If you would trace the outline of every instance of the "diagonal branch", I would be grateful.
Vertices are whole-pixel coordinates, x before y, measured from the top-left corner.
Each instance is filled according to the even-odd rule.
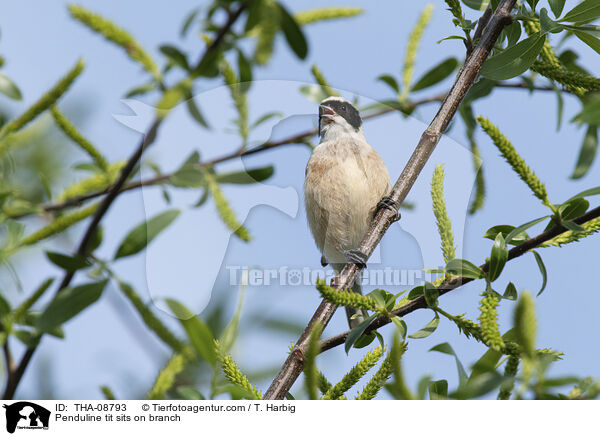
[[[499,5],[487,24],[476,47],[466,60],[457,77],[455,82],[434,118],[423,134],[413,153],[390,193],[390,197],[399,204],[404,200],[456,112],[462,100],[475,80],[482,65],[493,47],[496,40],[504,26],[512,21],[510,14],[517,0],[503,0]],[[325,327],[329,322],[337,307],[324,300],[319,306],[264,396],[265,400],[283,399],[301,372],[303,364],[303,359],[312,328],[316,322]],[[370,256],[386,231],[394,220],[396,213],[388,209],[381,209],[374,218],[367,233],[358,247],[366,256]],[[347,264],[335,280],[335,287],[339,289],[350,288],[360,270],[356,264]]]
[[[538,247],[543,243],[550,240],[564,232],[569,231],[565,227],[558,225],[534,237],[511,249],[508,254],[508,261],[521,256],[530,250]],[[402,317],[416,310],[428,307],[424,295],[419,297],[391,312],[390,315]],[[445,294],[461,286],[474,280],[470,278],[463,278],[459,277],[446,281],[437,287],[440,296]],[[350,331],[346,331],[337,335],[325,339],[320,342],[320,352],[328,350],[344,343]],[[597,207],[574,219],[573,221],[580,225],[593,219],[600,217],[600,207]],[[372,324],[365,330],[365,334],[378,329],[383,326],[391,322],[390,318],[383,316],[374,320]],[[479,266],[482,270],[487,271],[489,267],[489,261]]]

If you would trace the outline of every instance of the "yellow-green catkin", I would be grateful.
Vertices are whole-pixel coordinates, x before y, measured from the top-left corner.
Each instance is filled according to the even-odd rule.
[[[540,54],[540,56],[545,63],[555,69],[565,70],[561,64],[550,43],[547,36]],[[531,35],[540,31],[541,29],[540,22],[529,20],[524,22],[525,29],[528,35]],[[572,83],[561,83],[566,86],[568,90],[578,96],[582,96],[586,93],[586,89]]]
[[[83,196],[90,193],[104,190],[114,183],[120,175],[120,171],[126,162],[124,161],[120,161],[108,166],[107,172],[103,173],[96,173],[91,176],[76,182],[69,186],[61,193],[57,197],[57,201],[62,201]]]
[[[480,302],[480,315],[479,319],[483,342],[489,347],[500,352],[504,349],[505,344],[500,333],[497,318],[497,311],[496,309],[499,303],[498,298],[492,294],[486,294]]]
[[[377,362],[383,354],[383,350],[380,345],[378,347],[370,351],[354,366],[350,370],[346,375],[323,396],[323,399],[330,400],[334,400],[338,399],[361,379]]]
[[[353,17],[363,13],[364,9],[359,7],[326,7],[314,9],[299,12],[294,15],[295,20],[301,25],[310,24],[319,21],[331,20],[336,19]]]
[[[249,133],[248,118],[249,118],[246,92],[243,92],[243,88],[240,84],[239,80],[230,64],[223,58],[221,61],[221,71],[226,84],[229,88],[234,104],[239,116],[238,123],[239,132],[243,142],[244,148],[246,145]]]
[[[479,148],[475,142],[471,140],[471,149],[473,160],[473,166],[476,173],[475,187],[476,187],[475,195],[469,207],[469,214],[473,214],[482,208],[484,204],[485,198],[485,180],[483,171],[482,162],[481,156]]]
[[[94,31],[100,34],[110,41],[122,47],[131,59],[142,65],[144,69],[152,74],[156,79],[160,81],[161,77],[157,66],[151,57],[140,45],[131,34],[126,31],[109,20],[78,5],[69,5],[68,8],[71,16],[85,25]]]
[[[498,396],[498,400],[509,400],[515,383],[513,377],[515,377],[517,373],[519,364],[519,358],[511,355],[508,359],[505,368],[504,376],[511,378],[505,381],[501,386]]]
[[[350,290],[339,290],[329,287],[324,280],[318,279],[316,286],[322,297],[328,301],[336,305],[369,310],[376,310],[377,306],[375,301],[371,298],[367,296],[361,295]]]
[[[214,199],[217,210],[222,220],[229,229],[233,231],[235,235],[245,242],[249,242],[251,240],[251,236],[248,231],[237,219],[234,212],[231,208],[214,176],[210,171],[204,169],[204,174],[208,189]]]
[[[459,0],[445,0],[445,1],[449,8],[448,9],[454,17],[459,23],[462,23],[463,17],[462,9]]]
[[[514,322],[516,338],[525,356],[532,358],[535,356],[536,352],[535,348],[536,336],[536,321],[533,297],[529,292],[522,292],[514,313]]]
[[[455,323],[461,333],[462,333],[468,338],[472,336],[475,339],[480,342],[483,342],[483,339],[481,327],[475,322],[465,317],[464,314],[458,315],[454,315],[450,314],[442,309],[438,307],[435,311]]]
[[[377,371],[365,386],[361,392],[354,398],[357,400],[369,400],[373,399],[385,384],[389,378],[392,374],[393,370],[393,365],[391,359],[390,354],[388,354]]]
[[[25,246],[34,244],[40,241],[63,231],[93,214],[96,210],[98,206],[98,202],[88,207],[57,218],[50,224],[27,236],[21,241],[21,246]]]
[[[104,171],[108,171],[109,165],[106,159],[102,155],[77,129],[56,106],[53,106],[51,110],[52,115],[58,127],[84,151],[91,157],[99,168]]]
[[[497,127],[484,117],[478,115],[477,121],[492,140],[494,144],[499,150],[505,159],[522,180],[529,186],[535,196],[543,202],[547,207],[552,207],[547,195],[546,187],[539,179],[531,169],[520,156],[509,140],[501,133]]]
[[[561,246],[573,242],[575,242],[585,237],[600,231],[600,218],[596,218],[580,225],[585,228],[585,231],[573,231],[569,230],[545,242],[540,245],[541,247],[556,246]]]
[[[217,340],[215,342],[218,356],[220,361],[226,378],[235,385],[244,389],[254,400],[262,399],[262,393],[254,386],[250,383],[246,375],[241,371],[237,365],[229,355],[223,353]]]
[[[304,357],[304,362],[303,369],[305,377],[305,384],[308,396],[310,400],[314,400],[318,399],[318,370],[316,364],[316,357],[319,353],[320,350],[319,345],[319,341],[322,330],[321,324],[317,322],[312,328]]]
[[[160,400],[165,398],[166,393],[175,383],[177,375],[184,370],[187,359],[184,354],[175,354],[160,371],[155,381],[153,386],[147,395],[147,400]]]
[[[137,292],[127,283],[119,281],[119,288],[134,307],[146,325],[166,344],[176,352],[182,352],[185,346],[183,342],[178,339],[156,316],[142,300]]]
[[[191,94],[192,78],[186,77],[165,91],[156,106],[156,115],[160,118],[165,118],[175,106]]]
[[[274,0],[265,0],[260,3],[260,23],[258,27],[258,36],[253,59],[259,65],[265,65],[269,60],[273,52],[275,37],[279,30],[280,16],[280,10],[277,4]]]
[[[595,91],[600,90],[600,79],[586,74],[574,71],[568,70],[562,67],[557,67],[545,62],[535,61],[530,69],[569,88],[574,88],[572,87],[584,88],[589,91]]]
[[[410,34],[404,61],[403,74],[403,87],[400,99],[403,100],[407,97],[410,91],[410,86],[418,47],[425,28],[430,20],[433,12],[433,4],[428,4],[425,8],[415,26]]]
[[[446,204],[444,200],[443,193],[444,170],[442,165],[437,165],[434,170],[431,186],[431,194],[434,214],[436,218],[437,227],[441,240],[441,246],[444,258],[446,264],[450,261],[455,258],[455,251],[454,240],[451,223],[447,213]]]
[[[390,359],[392,364],[394,379],[392,383],[396,394],[400,398],[398,399],[410,400],[415,398],[406,384],[404,379],[402,367],[402,357],[408,348],[406,342],[400,342],[397,332],[393,338],[392,348],[390,352]]]
[[[317,385],[321,393],[324,394],[330,390],[333,386],[327,379],[325,375],[320,371],[318,371],[317,374]]]
[[[18,131],[40,114],[54,105],[58,100],[70,87],[76,78],[80,75],[83,70],[84,66],[83,60],[79,59],[72,69],[63,77],[48,91],[22,114],[15,119],[5,124],[0,131],[0,139],[4,139],[8,135]],[[0,144],[0,155],[2,147]]]
[[[331,88],[328,82],[322,73],[319,69],[316,64],[312,66],[311,71],[316,81],[320,86],[324,94],[328,96],[339,96],[339,94]]]

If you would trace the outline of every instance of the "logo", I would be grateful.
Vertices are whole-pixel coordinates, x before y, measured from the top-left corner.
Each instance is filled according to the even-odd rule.
[[[25,401],[21,401],[8,405],[4,405],[6,416],[6,428],[9,433],[14,433],[16,429],[48,429],[50,414],[51,412],[45,408],[34,403]]]

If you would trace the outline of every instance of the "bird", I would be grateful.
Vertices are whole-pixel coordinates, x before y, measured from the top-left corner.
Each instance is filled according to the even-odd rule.
[[[320,142],[314,149],[306,167],[304,187],[304,196],[306,215],[310,230],[316,244],[322,255],[320,264],[324,267],[330,264],[337,276],[348,261],[357,264],[361,269],[366,267],[367,256],[357,248],[366,233],[371,219],[380,208],[392,209],[399,220],[398,204],[389,197],[390,189],[390,177],[384,161],[371,145],[366,140],[359,111],[347,100],[342,97],[332,96],[321,101],[319,108],[319,129]],[[350,328],[354,328],[365,320],[367,312],[345,307]],[[360,273],[351,287],[353,291],[361,293]]]

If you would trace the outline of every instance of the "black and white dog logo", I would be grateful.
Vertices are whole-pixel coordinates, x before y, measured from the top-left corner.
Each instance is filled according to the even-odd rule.
[[[51,412],[45,408],[34,403],[25,401],[21,401],[8,405],[3,405],[6,413],[6,428],[9,433],[14,433],[16,429],[48,429],[50,414]]]

